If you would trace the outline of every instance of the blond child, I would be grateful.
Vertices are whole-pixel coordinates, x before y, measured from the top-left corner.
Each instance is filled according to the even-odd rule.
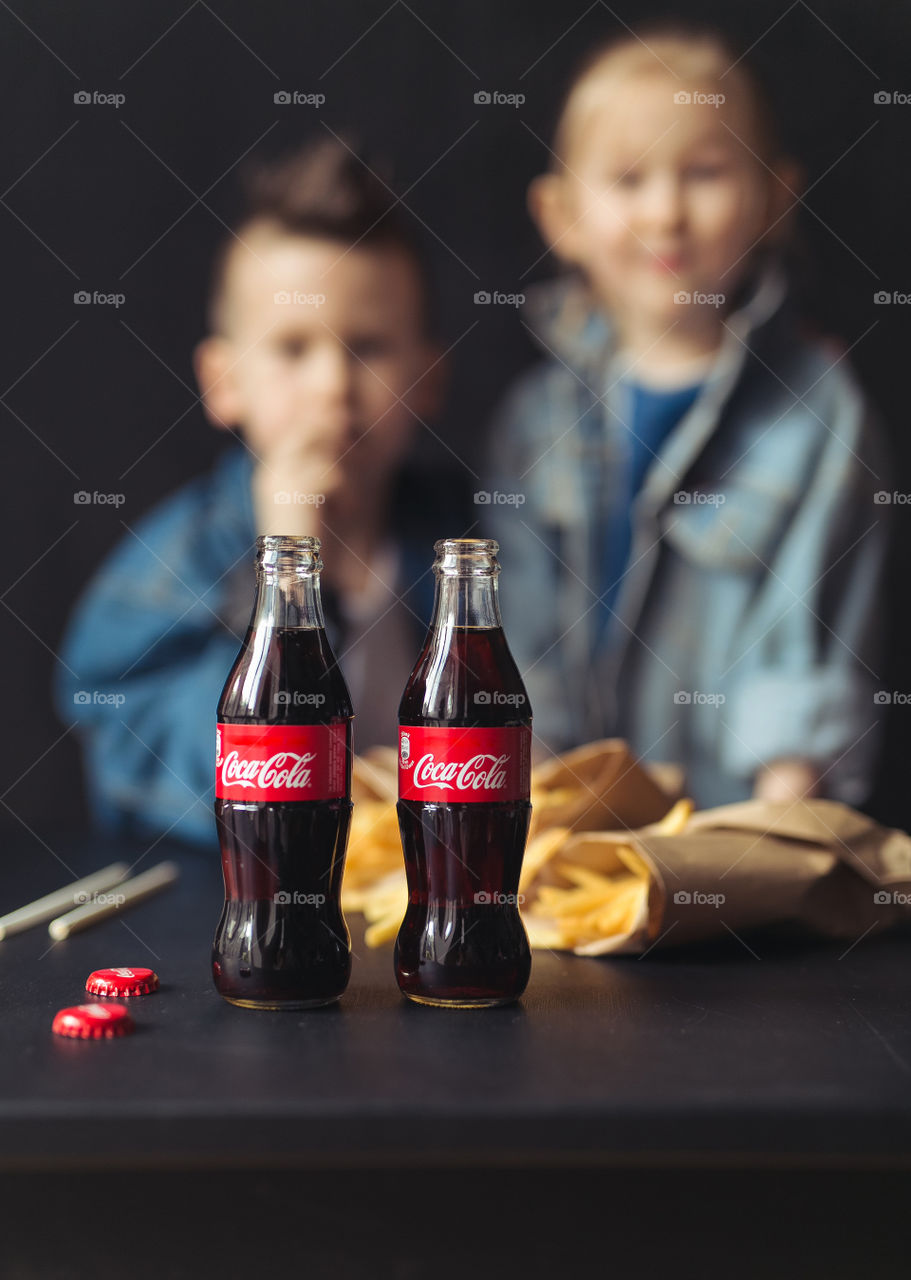
[[[698,804],[714,805],[756,796],[787,803],[802,795],[825,794],[861,804],[871,785],[877,742],[878,606],[885,541],[876,492],[885,473],[879,437],[863,395],[844,360],[803,331],[790,304],[782,249],[801,174],[782,149],[768,101],[755,76],[715,32],[673,26],[626,33],[596,52],[573,80],[559,118],[549,170],[529,187],[531,215],[567,274],[530,294],[524,321],[546,356],[511,392],[496,429],[490,488],[523,493],[523,503],[499,501],[490,513],[506,566],[501,599],[510,639],[527,682],[541,744],[552,750],[613,733],[626,736],[642,758],[681,760]]]

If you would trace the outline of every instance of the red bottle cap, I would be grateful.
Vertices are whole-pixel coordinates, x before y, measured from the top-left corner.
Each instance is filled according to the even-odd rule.
[[[52,1024],[52,1032],[63,1036],[81,1038],[111,1038],[125,1035],[135,1030],[135,1025],[126,1007],[118,1004],[104,1004],[92,1003],[64,1008],[57,1013]]]
[[[92,972],[86,982],[86,990],[92,994],[102,996],[130,997],[143,995],[158,990],[159,980],[157,974],[149,968],[128,968],[122,967],[96,970]]]

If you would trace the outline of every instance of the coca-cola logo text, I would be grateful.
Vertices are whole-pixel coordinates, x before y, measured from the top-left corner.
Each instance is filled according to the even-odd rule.
[[[307,802],[340,797],[347,795],[350,745],[350,729],[344,722],[321,725],[221,723],[216,726],[216,798],[249,802]]]
[[[273,787],[286,787],[304,789],[311,785],[312,765],[317,758],[316,753],[279,752],[265,760],[242,758],[237,750],[231,750],[221,764],[221,778],[223,786],[235,785],[247,788],[262,789]]]
[[[402,725],[400,729],[399,772],[399,798],[428,804],[489,803],[506,803],[517,800],[527,801],[530,793],[530,747],[531,731],[529,726],[436,726]]]
[[[419,788],[454,786],[461,790],[467,789],[476,790],[482,789],[499,790],[505,787],[507,779],[506,765],[510,759],[509,755],[478,754],[463,762],[444,760],[437,761],[433,753],[427,753],[418,760],[415,766],[412,785]]]

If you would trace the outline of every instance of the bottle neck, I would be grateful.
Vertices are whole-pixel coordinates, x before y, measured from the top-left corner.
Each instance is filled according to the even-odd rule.
[[[257,629],[324,628],[324,621],[320,592],[320,573],[322,564],[319,553],[319,540],[315,538],[268,535],[257,539],[257,590],[251,626]]]
[[[496,577],[487,580],[443,578],[437,581],[432,625],[435,630],[447,630],[455,627],[498,628],[502,626],[499,608]]]
[[[437,577],[432,627],[437,632],[448,631],[456,627],[502,628],[498,596],[499,565],[496,560],[497,543],[486,540],[446,540],[436,544],[437,558],[433,568]]]

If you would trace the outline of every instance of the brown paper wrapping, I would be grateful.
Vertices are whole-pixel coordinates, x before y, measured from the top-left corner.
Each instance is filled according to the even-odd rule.
[[[683,772],[671,765],[656,765],[653,772],[636,761],[624,740],[608,739],[587,744],[536,766],[533,772],[533,808],[529,838],[548,827],[564,827],[577,831],[610,830],[636,828],[659,820],[678,796]]]
[[[761,927],[788,922],[817,935],[853,940],[911,918],[911,836],[887,829],[836,801],[814,800],[775,805],[754,801],[688,814],[685,802],[665,818],[681,791],[681,767],[638,763],[624,741],[612,739],[587,744],[535,767],[532,776],[533,815],[520,886],[523,914],[534,945],[570,949],[581,955],[632,954],[720,937],[744,936]],[[407,895],[395,809],[397,756],[384,747],[354,761],[355,804],[343,891],[344,908],[366,912],[370,946],[390,941],[398,930]],[[553,887],[584,897],[593,871],[595,876],[596,919],[558,915]]]
[[[740,934],[774,923],[797,922],[812,933],[847,939],[857,939],[877,925],[881,930],[911,916],[911,836],[885,827],[835,801],[814,800],[778,805],[752,801],[692,814],[682,835],[662,835],[647,827],[635,832],[619,831],[569,835],[533,882],[529,896],[532,907],[537,884],[566,884],[558,869],[560,863],[574,863],[608,875],[622,869],[624,847],[641,859],[648,871],[647,903],[628,932],[575,947],[577,954],[637,954],[653,948]]]

